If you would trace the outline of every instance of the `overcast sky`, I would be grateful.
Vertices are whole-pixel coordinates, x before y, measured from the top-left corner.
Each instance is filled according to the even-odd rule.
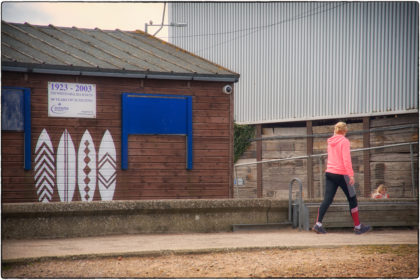
[[[111,30],[120,29],[125,31],[144,30],[146,21],[148,23],[152,20],[154,24],[161,24],[164,5],[163,3],[121,2],[116,3],[102,2],[80,2],[76,3],[51,1],[53,2],[23,2],[19,1],[11,2],[2,2],[2,20],[15,23],[23,23],[27,22],[36,25],[46,25],[50,24],[61,27],[96,28]],[[167,41],[168,27],[164,27],[156,36]],[[158,27],[149,27],[149,33],[154,34],[158,29]],[[166,7],[165,23],[167,24],[168,7]]]

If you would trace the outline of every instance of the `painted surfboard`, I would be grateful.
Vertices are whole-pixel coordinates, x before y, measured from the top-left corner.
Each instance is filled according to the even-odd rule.
[[[35,163],[34,172],[35,186],[37,190],[37,194],[39,202],[50,202],[53,197],[54,188],[55,184],[55,164],[54,151],[52,143],[46,129],[43,129],[38,139],[35,149]]]
[[[88,130],[86,130],[80,141],[78,152],[78,185],[80,196],[82,201],[92,201],[94,194],[96,186],[96,152],[93,140]]]
[[[66,128],[60,139],[57,151],[57,186],[60,199],[63,202],[68,202],[72,201],[75,189],[76,183],[76,158],[74,145],[71,137]]]
[[[102,201],[112,200],[114,195],[116,184],[116,152],[114,142],[110,133],[107,129],[100,144],[98,155],[98,186]]]

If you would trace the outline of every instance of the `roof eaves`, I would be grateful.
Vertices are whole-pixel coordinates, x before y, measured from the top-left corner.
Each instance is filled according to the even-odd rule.
[[[239,79],[239,75],[198,74],[194,73],[153,72],[145,71],[129,71],[110,69],[104,69],[81,67],[66,67],[54,65],[26,64],[21,64],[13,62],[2,62],[2,71],[35,73],[50,74],[75,75],[88,76],[105,77],[128,78],[136,78],[170,80],[189,80],[200,81],[223,82],[231,82],[236,83]]]
[[[239,78],[239,75],[199,75],[201,76],[196,76],[191,80],[202,81],[223,82],[231,82],[235,83],[238,82]]]

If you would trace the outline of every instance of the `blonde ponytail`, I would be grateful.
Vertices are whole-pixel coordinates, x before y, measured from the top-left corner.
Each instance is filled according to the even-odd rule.
[[[347,127],[346,123],[342,122],[338,122],[335,126],[334,131],[335,134],[339,134],[343,135],[346,134],[347,130],[348,130]]]

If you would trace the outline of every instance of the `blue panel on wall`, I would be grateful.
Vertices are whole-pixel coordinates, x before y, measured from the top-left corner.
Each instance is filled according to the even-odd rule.
[[[2,90],[1,103],[2,101],[1,120],[2,130],[13,131],[24,131],[24,94],[23,90],[19,89],[7,88],[3,88]]]
[[[192,96],[166,95],[138,94],[127,93],[123,93],[122,98],[122,165],[122,169],[128,169],[128,135],[132,134],[155,135],[185,135],[187,139],[187,169],[192,169]]]
[[[2,119],[2,130],[9,131],[24,131],[24,170],[31,170],[31,106],[30,91],[28,88],[10,87],[2,87],[2,94],[1,99],[2,111],[1,115]]]

